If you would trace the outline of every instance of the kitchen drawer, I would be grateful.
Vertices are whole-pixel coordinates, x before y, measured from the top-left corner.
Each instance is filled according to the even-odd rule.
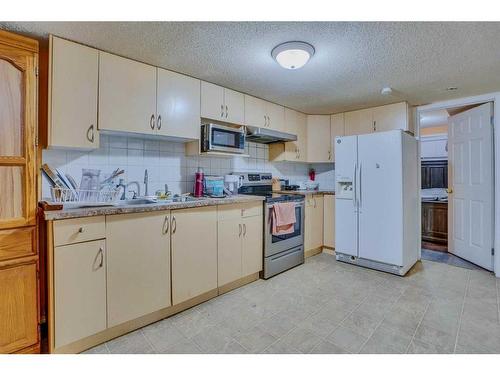
[[[96,216],[98,217],[79,218],[54,221],[54,246],[59,246],[69,244],[76,243],[105,238],[105,216]]]
[[[36,227],[32,227],[20,228],[16,229],[2,230],[0,232],[0,261],[8,259],[19,258],[19,257],[35,255],[36,253]]]
[[[219,206],[218,209],[218,221],[231,220],[235,220],[239,219],[243,217],[262,216],[263,214],[263,203],[259,201],[259,202],[242,203],[229,205]]]
[[[263,202],[259,201],[258,202],[254,202],[241,204],[241,217],[263,216]]]

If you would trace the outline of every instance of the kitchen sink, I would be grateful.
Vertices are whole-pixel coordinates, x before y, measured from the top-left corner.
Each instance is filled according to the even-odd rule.
[[[156,201],[152,199],[142,198],[139,198],[135,199],[119,200],[117,203],[117,205],[135,205],[152,204],[157,203]]]

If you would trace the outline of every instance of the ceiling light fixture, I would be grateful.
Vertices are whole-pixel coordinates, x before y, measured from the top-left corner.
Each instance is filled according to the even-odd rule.
[[[304,66],[315,53],[314,47],[310,44],[305,42],[295,41],[291,41],[279,45],[274,48],[271,53],[272,57],[284,68],[293,70],[298,69]]]

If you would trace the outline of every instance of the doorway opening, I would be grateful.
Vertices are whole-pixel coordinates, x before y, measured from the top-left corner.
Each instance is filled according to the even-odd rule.
[[[417,120],[421,160],[421,228],[422,258],[472,269],[480,267],[493,271],[493,255],[491,251],[493,244],[493,156],[493,130],[491,122],[493,107],[492,103],[477,103],[477,104],[435,109],[419,112]]]

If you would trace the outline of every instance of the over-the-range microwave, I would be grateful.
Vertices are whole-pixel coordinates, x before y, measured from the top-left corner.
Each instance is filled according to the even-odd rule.
[[[239,154],[245,153],[245,146],[246,128],[243,126],[237,126],[235,127],[211,123],[201,124],[201,152],[221,152]]]

